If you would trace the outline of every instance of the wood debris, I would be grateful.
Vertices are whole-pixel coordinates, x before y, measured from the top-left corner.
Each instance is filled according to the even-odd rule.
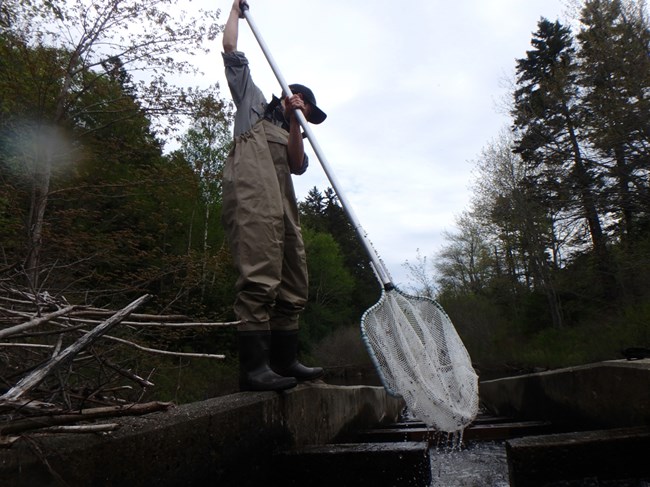
[[[28,292],[0,278],[0,448],[10,448],[23,434],[104,433],[117,429],[116,423],[90,424],[95,421],[121,416],[144,414],[169,408],[173,404],[162,402],[140,402],[146,391],[154,385],[150,378],[153,372],[146,374],[129,367],[129,357],[139,352],[184,357],[223,359],[225,355],[176,352],[137,342],[138,331],[153,327],[178,328],[235,326],[238,322],[214,323],[195,323],[184,316],[141,314],[134,312],[150,299],[150,295],[142,295],[120,310],[111,310],[81,305],[71,305],[62,297],[43,292]]]

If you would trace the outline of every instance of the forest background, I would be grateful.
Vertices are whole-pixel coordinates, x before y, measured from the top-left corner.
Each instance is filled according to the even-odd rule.
[[[202,49],[222,33],[216,11],[196,19],[170,17],[168,12],[175,0],[78,0],[60,4],[46,0],[6,0],[0,3],[0,283],[64,298],[67,302],[109,308],[121,307],[144,293],[155,295],[146,312],[188,316],[194,321],[231,322],[235,273],[220,222],[221,171],[231,144],[233,107],[216,86],[201,90],[173,85],[173,75],[195,72],[186,55]],[[531,48],[517,60],[511,100],[512,127],[487,145],[476,162],[472,201],[438,253],[429,258],[420,254],[405,264],[411,277],[410,292],[436,298],[451,317],[482,377],[620,358],[624,347],[650,347],[650,32],[645,2],[638,0],[584,0],[569,25],[541,18],[531,39]],[[357,326],[362,313],[378,300],[381,291],[355,235],[331,188],[313,188],[300,206],[310,277],[310,300],[301,320],[301,342],[305,358],[329,367],[369,365]],[[152,357],[113,343],[109,350],[115,362],[156,382],[154,396],[183,402],[231,391],[236,373],[235,330],[231,327],[182,329],[161,327],[136,332],[140,343],[177,352],[225,353],[225,360]],[[0,391],[15,379],[0,367]],[[0,358],[9,364],[11,349],[0,344]],[[28,343],[35,336],[25,332],[10,339]],[[178,148],[166,154],[163,142],[174,139]]]

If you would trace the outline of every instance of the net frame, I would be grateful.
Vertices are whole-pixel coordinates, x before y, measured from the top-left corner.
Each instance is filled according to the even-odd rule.
[[[434,300],[426,297],[409,295],[396,288],[383,290],[379,301],[365,312],[361,319],[361,335],[381,381],[387,392],[394,396],[403,398],[407,408],[417,419],[438,430],[451,433],[461,431],[474,420],[478,412],[478,377],[473,368],[470,357],[450,319],[441,306]]]

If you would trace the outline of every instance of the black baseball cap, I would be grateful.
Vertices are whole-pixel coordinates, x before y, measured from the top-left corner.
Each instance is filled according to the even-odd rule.
[[[303,85],[299,84],[290,84],[289,87],[293,94],[302,94],[305,101],[309,102],[312,107],[308,121],[314,124],[320,124],[326,119],[327,115],[317,106],[315,97],[311,89]]]

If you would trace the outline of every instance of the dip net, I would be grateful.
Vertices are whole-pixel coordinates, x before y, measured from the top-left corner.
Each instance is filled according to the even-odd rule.
[[[410,296],[395,288],[383,292],[379,301],[364,313],[361,320],[362,337],[384,386],[388,393],[403,398],[410,413],[417,419],[438,430],[451,433],[461,431],[473,421],[478,412],[478,378],[471,363],[470,357],[448,316],[437,302],[429,298]]]
[[[431,299],[406,295],[394,287],[384,266],[339,187],[326,159],[302,111],[296,108],[295,113],[344,209],[370,257],[372,266],[383,289],[380,301],[364,313],[361,322],[362,335],[384,385],[389,393],[403,397],[410,412],[418,419],[439,430],[452,433],[460,431],[475,418],[478,408],[478,382],[468,354],[448,317],[439,305]],[[284,93],[292,93],[280,71],[250,14],[248,3],[240,2],[240,7],[263,51]]]

